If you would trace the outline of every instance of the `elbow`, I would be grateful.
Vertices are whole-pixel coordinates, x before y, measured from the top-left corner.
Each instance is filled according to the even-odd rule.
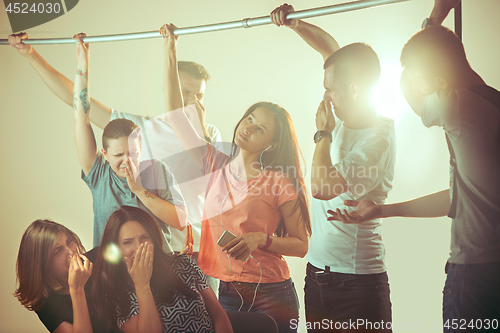
[[[336,197],[339,194],[335,194],[335,191],[330,191],[331,187],[320,180],[312,180],[311,183],[311,193],[313,197],[314,198],[320,200],[330,200]]]
[[[297,257],[304,258],[306,255],[308,251],[308,242],[306,239],[306,241],[302,243],[302,245],[298,248]]]
[[[329,193],[324,193],[321,191],[315,191],[317,192],[313,192],[312,195],[315,199],[328,201],[336,197],[336,195],[333,195]]]
[[[297,257],[302,258],[304,258],[306,255],[308,251],[307,250],[307,246],[306,249],[302,251],[299,252],[297,256]]]

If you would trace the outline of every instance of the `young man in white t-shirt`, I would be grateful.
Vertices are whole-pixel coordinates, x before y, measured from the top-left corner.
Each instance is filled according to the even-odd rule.
[[[288,26],[324,57],[324,80],[325,93],[316,115],[317,133],[313,136],[316,144],[311,170],[312,210],[312,234],[307,258],[308,262],[305,289],[306,325],[309,332],[337,329],[340,331],[371,328],[357,321],[371,322],[376,332],[391,332],[391,311],[390,294],[385,262],[385,250],[381,237],[381,219],[375,219],[363,225],[346,225],[338,221],[328,222],[327,210],[346,209],[343,203],[345,199],[367,198],[383,204],[392,185],[395,162],[395,136],[393,120],[378,115],[371,101],[371,93],[380,76],[380,62],[374,51],[367,44],[355,43],[341,48],[330,35],[318,27],[299,20],[285,20],[286,15],[294,10],[292,6],[285,4],[271,12],[271,19],[275,24]],[[333,116],[332,105],[337,119]]]

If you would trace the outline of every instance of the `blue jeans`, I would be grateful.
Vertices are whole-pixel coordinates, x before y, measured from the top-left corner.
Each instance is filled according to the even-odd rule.
[[[323,332],[327,331],[338,332],[392,332],[392,320],[390,296],[390,292],[387,273],[369,274],[347,274],[331,272],[325,272],[308,263],[304,289],[305,293],[305,308],[308,332]]]
[[[250,311],[255,312],[260,312],[269,315],[276,321],[280,333],[289,332],[296,332],[296,329],[291,329],[291,320],[298,322],[298,314],[299,308],[297,294],[292,280],[289,279],[281,282],[269,283],[261,283],[258,288],[254,303]],[[219,290],[219,301],[225,311],[248,311],[253,301],[257,283],[235,282],[230,282],[220,281]]]
[[[500,263],[478,264],[467,264],[469,265],[447,263],[447,276],[445,286],[443,292],[443,320],[444,332],[448,333],[453,332],[477,332],[481,330],[473,330],[481,324],[484,332],[496,332],[500,331]],[[490,328],[486,330],[488,323]]]

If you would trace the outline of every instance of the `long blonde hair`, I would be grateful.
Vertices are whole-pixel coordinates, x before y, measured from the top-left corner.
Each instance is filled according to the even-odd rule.
[[[54,277],[51,271],[51,252],[61,233],[64,233],[68,238],[76,243],[80,253],[86,252],[78,236],[73,232],[64,226],[53,221],[40,219],[35,221],[27,228],[22,237],[18,254],[16,267],[17,275],[17,282],[19,286],[15,291],[14,295],[28,310],[33,311],[37,310],[43,306],[51,290],[60,291],[63,287],[59,281]]]

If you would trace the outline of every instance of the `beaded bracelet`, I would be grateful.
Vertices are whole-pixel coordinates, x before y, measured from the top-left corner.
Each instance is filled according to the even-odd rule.
[[[84,78],[84,79],[87,78],[88,74],[88,70],[85,70],[85,72],[81,70],[77,70],[76,73],[78,75]]]

